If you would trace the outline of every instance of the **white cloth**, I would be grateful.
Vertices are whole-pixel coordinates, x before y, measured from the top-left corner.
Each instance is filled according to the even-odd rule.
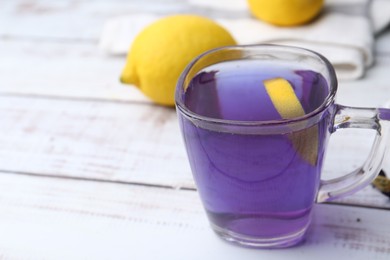
[[[291,27],[276,27],[253,18],[219,19],[214,19],[229,31],[239,44],[247,44],[270,43],[290,45],[307,48],[318,52],[327,57],[334,66],[339,79],[356,79],[362,77],[366,69],[373,64],[373,54],[374,32],[381,30],[387,25],[390,19],[390,0],[338,0],[333,4],[332,2],[327,5],[322,15],[313,22],[303,26]],[[116,17],[106,21],[100,41],[100,48],[109,54],[118,55],[126,54],[132,42],[138,33],[146,26],[161,17],[153,14],[136,14],[138,15]],[[197,3],[205,5],[206,1],[201,1]],[[374,20],[368,17],[381,17]],[[218,1],[213,1],[214,8]],[[356,8],[350,8],[352,4]]]

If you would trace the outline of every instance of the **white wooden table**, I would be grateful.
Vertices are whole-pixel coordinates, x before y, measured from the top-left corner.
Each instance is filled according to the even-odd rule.
[[[125,57],[109,57],[99,52],[97,44],[104,21],[110,17],[143,11],[167,14],[178,12],[191,12],[216,17],[238,17],[247,15],[244,11],[220,10],[196,6],[187,1],[163,0],[145,1],[141,0],[115,1],[61,0],[56,1],[34,0],[1,0],[0,5],[0,259],[287,259],[331,259],[390,259],[390,201],[371,186],[346,199],[325,205],[315,205],[313,223],[306,241],[302,246],[284,250],[252,250],[229,245],[218,239],[210,229],[194,186],[181,139],[174,110],[153,105],[134,88],[125,87],[117,81],[125,61]],[[338,101],[344,104],[366,106],[379,106],[390,98],[390,29],[378,37],[376,44],[376,63],[362,80],[340,83]],[[328,154],[324,173],[325,177],[348,171],[360,164],[367,154],[371,135],[364,131],[337,133],[332,138],[329,150],[339,150]]]

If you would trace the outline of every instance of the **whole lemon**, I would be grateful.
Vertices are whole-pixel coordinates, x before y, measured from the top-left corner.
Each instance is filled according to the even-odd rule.
[[[162,18],[148,26],[136,37],[131,46],[128,54],[126,64],[121,76],[121,82],[135,85],[147,96],[155,102],[162,105],[174,106],[174,95],[176,83],[180,75],[188,63],[197,56],[204,52],[214,48],[229,45],[235,45],[236,43],[232,36],[223,28],[210,19],[194,15],[176,15]]]
[[[309,22],[317,16],[321,10],[324,2],[323,0],[248,0],[249,8],[254,16],[261,20],[275,25],[282,26],[293,26],[303,24]]]

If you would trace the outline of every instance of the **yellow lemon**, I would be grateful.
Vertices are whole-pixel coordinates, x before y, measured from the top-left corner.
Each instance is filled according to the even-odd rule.
[[[254,16],[261,20],[275,25],[282,26],[293,26],[302,24],[306,23],[310,21],[318,15],[322,8],[324,0],[248,0],[249,8]]]
[[[145,95],[158,104],[170,106],[174,106],[174,93],[176,83],[181,73],[189,62],[197,56],[206,51],[218,47],[237,44],[232,36],[222,27],[213,21],[204,17],[193,15],[175,15],[160,19],[147,27],[136,37],[129,51],[126,64],[121,76],[121,82],[136,85]]]

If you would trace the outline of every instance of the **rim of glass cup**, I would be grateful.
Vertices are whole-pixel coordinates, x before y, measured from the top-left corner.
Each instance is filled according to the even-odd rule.
[[[333,103],[337,92],[337,78],[333,67],[327,58],[317,52],[307,49],[299,47],[283,45],[265,44],[255,44],[253,45],[240,45],[226,46],[213,49],[203,53],[198,56],[190,62],[180,76],[177,83],[175,97],[175,103],[178,110],[188,118],[209,123],[242,126],[268,126],[283,125],[291,123],[298,123],[312,118],[319,114]],[[288,119],[261,121],[246,121],[221,119],[199,115],[200,114],[195,113],[186,107],[182,100],[182,97],[187,79],[189,73],[200,60],[214,53],[226,51],[241,51],[246,52],[253,51],[253,53],[261,54],[265,50],[269,51],[273,49],[277,51],[284,51],[293,54],[301,54],[317,58],[321,61],[329,74],[329,93],[320,106],[311,112],[299,117]],[[218,61],[201,68],[192,75],[196,76],[198,72],[207,67],[225,61]],[[246,56],[241,59],[244,60],[249,57]],[[233,60],[240,60],[238,59],[230,59]]]

